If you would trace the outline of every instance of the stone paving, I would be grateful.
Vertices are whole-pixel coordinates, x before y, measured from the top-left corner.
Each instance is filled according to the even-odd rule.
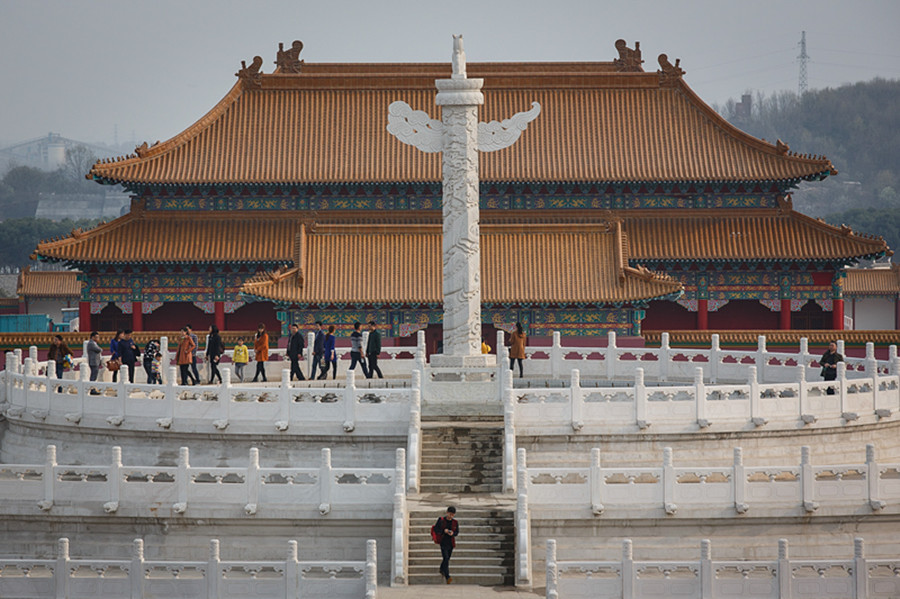
[[[434,585],[416,585],[395,588],[379,586],[378,591],[378,599],[485,599],[501,597],[505,599],[533,599],[544,596],[544,587],[537,588],[533,591],[518,590],[514,587],[509,586],[489,587],[485,586],[436,584]],[[435,577],[439,579],[439,574]]]

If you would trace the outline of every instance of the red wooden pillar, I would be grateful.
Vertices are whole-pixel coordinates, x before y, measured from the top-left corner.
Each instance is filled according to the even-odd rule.
[[[91,303],[87,301],[81,301],[79,304],[79,327],[81,332],[92,332],[92,317],[90,307],[91,307]]]
[[[780,329],[785,330],[791,330],[791,299],[781,299],[780,325]]]
[[[844,330],[844,299],[833,299],[832,328],[835,330]]]
[[[708,299],[698,299],[697,314],[697,326],[698,330],[708,330]]]
[[[894,299],[895,305],[895,329],[900,329],[900,296],[896,296]]]
[[[214,314],[214,322],[217,327],[220,331],[225,331],[225,316],[224,301],[214,301],[214,307],[215,311]]]
[[[142,302],[138,301],[134,301],[132,304],[132,328],[135,332],[143,330],[142,307]]]

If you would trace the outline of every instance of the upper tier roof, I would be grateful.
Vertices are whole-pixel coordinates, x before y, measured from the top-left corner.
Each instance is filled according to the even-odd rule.
[[[613,62],[605,63],[468,63],[468,76],[484,78],[485,103],[480,109],[480,121],[502,120],[530,108],[533,101],[541,103],[542,112],[510,149],[480,154],[480,176],[483,181],[629,182],[634,181],[792,181],[821,178],[836,172],[827,158],[795,156],[782,143],[777,146],[755,138],[734,127],[698,98],[678,72],[618,72]],[[440,155],[424,153],[395,139],[386,130],[388,105],[399,99],[440,119],[440,109],[434,105],[434,80],[451,76],[450,64],[304,64],[301,73],[260,74],[255,84],[242,78],[206,116],[168,141],[139,149],[137,155],[95,165],[87,176],[101,181],[140,184],[210,184],[440,182]]]
[[[669,277],[638,268],[629,267],[627,261],[627,240],[618,223],[609,230],[592,225],[486,225],[481,228],[482,297],[485,303],[517,304],[628,303],[681,295],[682,285]],[[257,298],[298,304],[387,303],[442,303],[441,242],[441,225],[428,225],[318,225],[313,233],[301,233],[295,267],[274,273],[262,273],[245,283],[241,292]]]

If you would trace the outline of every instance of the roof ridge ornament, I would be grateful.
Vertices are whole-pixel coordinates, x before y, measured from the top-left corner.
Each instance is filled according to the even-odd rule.
[[[259,56],[255,56],[252,61],[251,65],[248,67],[245,61],[241,60],[241,69],[235,74],[243,84],[245,89],[248,88],[257,88],[261,87],[261,74],[260,70],[263,64],[263,59]]]
[[[659,55],[658,59],[661,69],[657,71],[659,76],[660,86],[674,86],[676,82],[687,72],[680,68],[680,58],[676,59],[674,66],[669,60],[667,55],[664,53]]]
[[[783,155],[788,155],[790,151],[790,146],[782,141],[781,139],[777,139],[775,144],[778,154]]]
[[[296,74],[301,72],[304,60],[298,59],[303,48],[303,43],[299,40],[294,40],[290,49],[284,51],[284,44],[280,42],[275,62],[277,66],[277,72],[282,73],[289,73]]]
[[[628,48],[627,43],[624,39],[620,39],[615,42],[615,46],[620,56],[613,61],[617,71],[622,72],[643,72],[641,65],[644,61],[642,59],[642,54],[640,48],[640,42],[636,40],[634,49]]]

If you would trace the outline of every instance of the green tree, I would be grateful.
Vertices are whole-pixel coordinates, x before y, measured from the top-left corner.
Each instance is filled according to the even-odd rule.
[[[30,264],[30,256],[39,242],[53,238],[66,236],[75,228],[87,229],[96,225],[98,221],[86,220],[75,221],[69,220],[57,222],[46,219],[20,218],[0,221],[0,247],[5,248],[0,254],[0,266],[14,266],[23,267]]]

